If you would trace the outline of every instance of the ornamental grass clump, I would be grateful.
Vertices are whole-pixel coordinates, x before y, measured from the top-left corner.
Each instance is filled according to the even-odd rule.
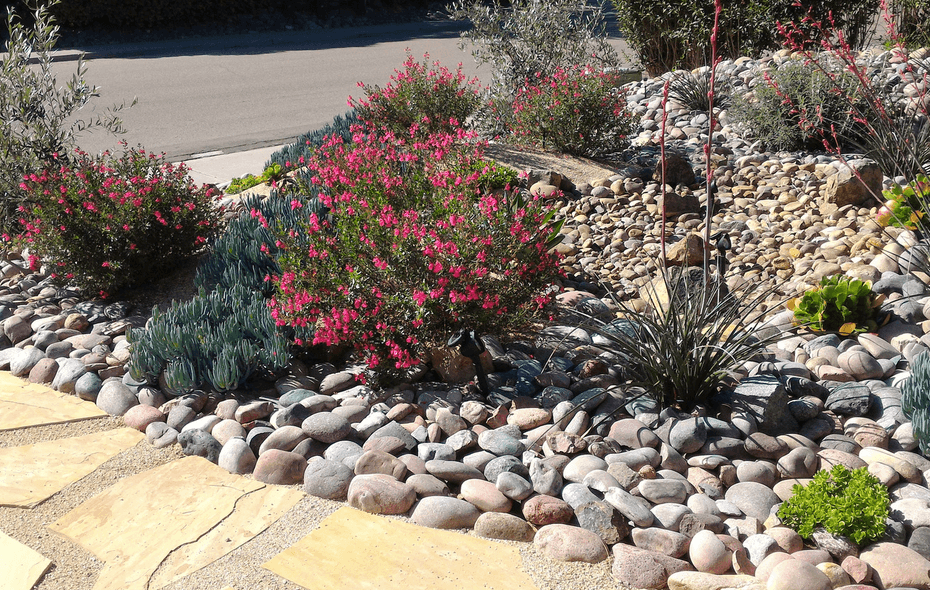
[[[476,78],[469,79],[463,74],[461,63],[454,72],[437,62],[429,63],[429,55],[425,53],[423,63],[417,62],[409,52],[401,70],[396,70],[386,87],[358,84],[365,91],[365,97],[357,100],[349,96],[348,105],[355,109],[356,115],[372,129],[392,132],[399,137],[412,136],[424,136],[436,132],[451,133],[464,124],[480,105],[482,88]]]
[[[64,163],[26,177],[20,186],[27,196],[27,203],[20,209],[20,220],[23,230],[19,240],[32,254],[36,263],[40,257],[51,266],[54,278],[61,283],[70,283],[90,293],[106,296],[123,288],[145,283],[163,276],[185,259],[199,252],[220,228],[221,212],[215,205],[215,189],[194,185],[184,164],[174,166],[161,157],[132,147],[119,156],[105,152],[99,159],[82,152],[76,153],[74,164]]]
[[[300,344],[351,345],[377,377],[402,377],[410,368],[421,364],[425,353],[465,326],[483,333],[497,333],[522,324],[547,310],[553,299],[551,287],[558,276],[558,257],[551,249],[559,227],[550,225],[551,213],[543,202],[517,191],[481,192],[478,171],[462,177],[456,170],[468,170],[483,154],[473,135],[457,127],[454,133],[433,133],[418,141],[406,142],[389,133],[365,133],[359,127],[353,144],[345,144],[340,137],[331,138],[308,163],[315,176],[311,181],[323,188],[319,198],[329,211],[329,215],[310,214],[301,228],[290,232],[265,221],[276,238],[282,274],[274,279],[276,290],[269,304],[278,324],[314,330],[313,340]]]
[[[711,111],[711,105],[709,97],[711,87],[710,68],[702,68],[694,72],[682,71],[675,73],[669,81],[669,97],[689,109],[701,111]],[[714,97],[714,106],[719,109],[729,108],[730,100],[728,93],[729,81],[728,76],[717,74],[714,84],[718,93]]]
[[[606,340],[602,347],[622,358],[627,385],[641,389],[662,408],[673,407],[687,411],[707,402],[745,362],[758,357],[772,344],[786,337],[787,333],[768,325],[762,313],[775,290],[755,282],[747,282],[739,289],[728,291],[715,273],[708,281],[702,267],[673,268],[662,271],[661,276],[643,293],[649,304],[645,312],[637,312],[624,301],[616,301],[622,318],[606,323],[595,320],[594,330]]]
[[[797,484],[793,487],[793,496],[778,508],[778,517],[784,525],[795,530],[804,538],[810,539],[816,527],[823,527],[827,532],[848,537],[860,546],[884,536],[889,509],[888,489],[864,467],[851,470],[842,465],[836,465],[829,471],[821,470],[814,475],[813,480],[805,486]]]
[[[616,87],[611,73],[585,66],[576,66],[571,68],[556,68],[551,75],[537,73],[518,89],[511,104],[512,114],[509,124],[512,140],[579,156],[597,156],[622,150],[633,127],[631,115],[627,109],[625,94]]]

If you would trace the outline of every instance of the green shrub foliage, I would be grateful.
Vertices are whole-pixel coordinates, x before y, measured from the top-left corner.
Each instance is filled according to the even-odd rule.
[[[270,183],[276,186],[280,182],[287,177],[287,166],[274,162],[267,165],[261,175],[257,176],[250,174],[240,178],[233,178],[225,191],[228,194],[237,194],[264,183]]]
[[[771,0],[748,2],[733,0],[723,0],[717,42],[717,55],[725,59],[743,56],[758,57],[763,51],[780,49],[782,40],[778,32],[777,23],[798,22],[805,30],[814,30],[817,23],[826,23],[830,14],[851,45],[858,46],[867,40],[871,22],[879,5],[879,0],[829,0],[801,3],[794,0]],[[690,69],[709,64],[711,51],[710,41],[714,20],[715,0],[614,0],[620,29],[649,75],[656,75],[679,68]]]
[[[877,330],[876,315],[876,295],[871,289],[871,283],[841,275],[822,277],[819,287],[805,292],[801,298],[795,302],[794,316],[797,323],[817,332],[825,331],[838,332],[843,335]]]
[[[476,79],[468,80],[462,72],[461,66],[454,72],[436,62],[430,63],[428,54],[424,55],[424,62],[418,63],[409,52],[402,70],[395,70],[390,82],[384,87],[359,84],[365,93],[365,97],[357,100],[350,97],[348,102],[355,110],[359,119],[363,121],[371,128],[391,132],[400,137],[416,136],[423,137],[435,132],[450,132],[465,124],[467,119],[474,113],[480,102],[481,87]]]
[[[271,305],[278,324],[313,329],[313,344],[351,344],[378,377],[401,377],[409,368],[419,364],[425,352],[465,326],[488,334],[524,323],[552,303],[550,287],[557,277],[557,258],[551,250],[553,229],[544,204],[519,192],[481,193],[478,172],[462,177],[457,171],[470,169],[482,154],[472,135],[457,128],[456,134],[434,133],[417,142],[404,142],[392,134],[360,134],[348,146],[337,136],[317,151],[309,164],[324,192],[320,198],[332,215],[311,214],[298,232],[276,227],[272,220],[262,220],[279,242],[281,271]]]
[[[519,142],[526,141],[537,146],[580,156],[596,156],[618,151],[624,147],[627,135],[633,127],[631,115],[627,109],[625,95],[615,88],[611,74],[588,67],[577,66],[570,69],[557,68],[549,75],[539,73],[527,80],[517,93],[511,105],[513,113],[510,123],[511,140]]]
[[[913,430],[923,453],[930,453],[930,354],[924,352],[917,357],[911,365],[911,375],[904,383],[901,388],[902,396],[902,407],[905,413],[912,421]]]
[[[861,546],[882,536],[885,532],[885,523],[889,509],[888,489],[864,467],[851,470],[842,465],[836,465],[829,472],[822,470],[815,474],[813,480],[807,486],[795,485],[793,489],[794,495],[779,507],[778,516],[784,525],[796,530],[803,538],[810,538],[815,528],[821,526],[830,533],[846,536]]]
[[[69,80],[61,85],[52,62],[60,30],[49,10],[60,5],[57,1],[36,8],[31,16],[33,26],[25,26],[8,7],[6,53],[0,56],[0,166],[0,230],[6,232],[15,231],[16,210],[26,197],[20,186],[24,175],[33,173],[51,164],[53,159],[66,160],[76,145],[76,137],[83,131],[99,128],[115,133],[122,133],[122,124],[116,113],[125,105],[118,105],[87,118],[77,116],[80,110],[98,96],[98,88],[86,82],[87,66],[81,55]]]
[[[202,250],[220,228],[221,212],[215,206],[213,188],[195,186],[183,164],[175,166],[158,156],[133,147],[117,157],[106,152],[98,159],[78,151],[73,166],[66,163],[27,176],[20,186],[29,200],[20,218],[24,231],[20,239],[29,250],[51,264],[57,279],[105,296],[122,288],[145,283],[162,276],[183,260]]]

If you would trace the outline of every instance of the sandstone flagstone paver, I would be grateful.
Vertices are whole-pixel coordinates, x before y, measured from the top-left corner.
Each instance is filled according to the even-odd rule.
[[[28,382],[13,376],[7,372],[0,372],[0,431],[39,425],[70,422],[107,416],[106,412],[97,408],[95,404],[82,400],[76,396],[55,391],[45,386]]]
[[[45,573],[52,564],[50,560],[27,546],[20,543],[2,532],[0,532],[0,582],[0,590],[30,590]]]
[[[270,486],[232,474],[199,457],[186,457],[117,482],[110,488],[79,506],[50,526],[50,530],[71,540],[94,554],[106,564],[99,575],[93,590],[155,590],[196,571],[243,544],[272,524],[303,497],[303,493],[295,489]]]
[[[521,557],[517,549],[503,544],[453,532],[427,528],[370,514],[350,508],[341,508],[322,522],[319,528],[267,562],[263,567],[299,585],[316,590],[368,589],[387,590],[430,590],[438,588],[521,590],[535,590],[536,586],[523,570]]]
[[[0,449],[0,506],[33,507],[89,474],[105,462],[125,450],[132,447],[145,438],[143,434],[130,428],[122,428],[114,430],[16,447]]]

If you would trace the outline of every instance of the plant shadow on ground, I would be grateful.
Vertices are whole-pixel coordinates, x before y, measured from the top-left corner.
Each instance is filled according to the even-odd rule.
[[[123,300],[133,304],[135,311],[147,314],[156,307],[163,312],[168,309],[173,301],[189,301],[198,293],[195,284],[195,277],[202,258],[208,254],[206,252],[178,263],[173,271],[160,278],[156,281],[124,289],[115,295],[115,300]]]

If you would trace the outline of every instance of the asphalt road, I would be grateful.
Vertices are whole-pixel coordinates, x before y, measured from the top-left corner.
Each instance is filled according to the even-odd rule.
[[[128,133],[120,137],[132,145],[141,145],[152,152],[164,152],[175,161],[206,153],[228,153],[284,144],[310,130],[319,128],[347,110],[347,97],[362,94],[356,83],[386,84],[393,70],[402,66],[408,48],[420,60],[425,52],[450,68],[462,61],[464,72],[487,83],[490,77],[486,66],[478,70],[470,53],[459,49],[460,22],[426,22],[345,29],[246,34],[233,36],[81,48],[87,55],[87,81],[101,88],[101,96],[85,109],[93,110],[138,97],[138,104],[121,112]],[[80,146],[90,153],[117,148],[117,139],[101,131],[80,136]],[[61,80],[69,79],[75,65],[66,52],[58,66]]]
[[[137,97],[139,103],[121,113],[127,132],[122,139],[178,160],[207,152],[232,152],[291,142],[298,135],[320,127],[346,111],[348,95],[360,96],[359,81],[385,85],[394,69],[402,65],[407,47],[419,59],[428,51],[431,59],[451,67],[462,61],[468,76],[478,73],[471,56],[458,48],[458,25],[454,23],[421,23],[347,29],[272,33],[154,43],[81,48],[87,52],[87,81],[100,87],[102,95],[86,108],[94,110]],[[80,136],[80,146],[91,153],[116,146],[117,139],[105,133],[97,132]],[[61,80],[68,79],[75,65],[65,54],[58,66]]]

